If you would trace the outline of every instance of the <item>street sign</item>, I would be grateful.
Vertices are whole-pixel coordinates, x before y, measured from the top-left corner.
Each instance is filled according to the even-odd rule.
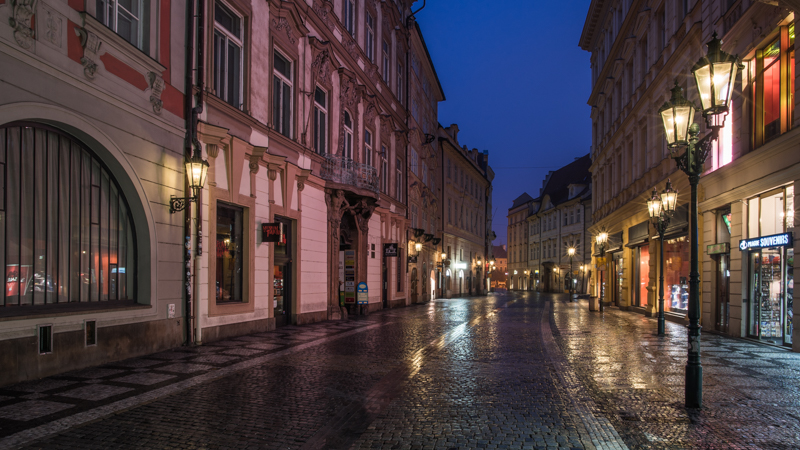
[[[366,282],[360,282],[357,287],[357,301],[359,305],[368,305],[368,288]]]
[[[384,245],[384,257],[397,257],[398,255],[398,244],[396,243],[387,243],[385,244]]]
[[[262,223],[261,229],[262,233],[262,242],[280,242],[281,230],[280,223]]]

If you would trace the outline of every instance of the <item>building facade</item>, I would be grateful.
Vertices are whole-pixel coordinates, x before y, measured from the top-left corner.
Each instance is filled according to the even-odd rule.
[[[695,0],[683,1],[592,1],[579,45],[591,53],[592,75],[592,175],[595,188],[593,234],[606,230],[610,236],[595,295],[602,293],[607,302],[652,315],[656,310],[659,249],[657,236],[648,221],[645,203],[654,187],[660,191],[669,178],[679,192],[679,207],[664,238],[665,307],[668,316],[681,321],[685,315],[688,297],[689,260],[688,181],[669,156],[659,118],[655,113],[669,95],[669,87],[677,80],[687,98],[698,104],[691,68],[706,53],[705,45],[715,32],[722,39],[724,51],[740,56],[744,68],[736,73],[731,108],[719,137],[706,162],[699,188],[699,243],[702,256],[702,327],[724,333],[800,350],[795,323],[798,319],[793,310],[794,224],[797,213],[795,192],[800,176],[799,132],[796,118],[794,34],[797,1],[783,1],[772,4],[747,0],[724,2]]]
[[[138,17],[118,5],[100,12],[94,2],[0,2],[0,71],[5,82],[0,101],[0,161],[6,198],[0,210],[3,221],[0,253],[6,265],[6,283],[0,316],[4,322],[0,343],[5,367],[20,368],[0,374],[0,385],[131,357],[185,344],[202,344],[235,335],[324,320],[425,301],[435,295],[437,244],[443,240],[443,185],[437,113],[444,94],[408,0],[208,1],[134,1]],[[209,165],[206,184],[196,194],[188,186],[184,163],[196,151]],[[490,174],[485,157],[475,155],[472,162]],[[480,192],[492,192],[486,174]],[[183,36],[196,36],[188,46]],[[477,241],[485,248],[485,233]]]
[[[122,7],[105,10],[97,2],[44,0],[31,2],[4,1],[0,6],[0,148],[3,202],[0,212],[0,254],[6,282],[1,302],[0,385],[37,378],[180,345],[183,341],[183,217],[169,213],[169,195],[183,195],[186,124],[185,89],[186,2],[179,0],[157,2],[133,1],[137,14],[127,16]]]
[[[581,294],[587,293],[592,273],[591,264],[591,244],[589,232],[591,221],[591,175],[589,171],[591,159],[586,155],[559,169],[548,174],[538,197],[530,202],[531,206],[530,214],[527,218],[528,247],[527,282],[528,289],[544,292],[573,292]]]
[[[442,172],[443,237],[440,257],[443,263],[442,296],[446,297],[485,294],[488,290],[488,268],[491,255],[490,242],[495,238],[491,228],[491,185],[494,175],[488,163],[488,151],[480,152],[476,149],[469,150],[466,146],[459,146],[458,135],[459,129],[455,123],[445,128],[440,125],[438,131]]]
[[[507,284],[509,290],[530,290],[530,275],[528,267],[528,232],[527,219],[532,214],[534,206],[533,201],[529,194],[524,193],[513,201],[512,208],[509,208],[507,217],[508,223],[507,233],[508,245],[508,273]]]
[[[490,282],[490,286],[493,291],[499,289],[506,289],[508,273],[507,272],[508,268],[507,251],[505,245],[498,245],[494,246],[493,245],[492,256],[494,263],[493,267],[491,269]]]

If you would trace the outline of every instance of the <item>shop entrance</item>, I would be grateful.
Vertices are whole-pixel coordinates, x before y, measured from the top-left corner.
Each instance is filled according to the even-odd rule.
[[[411,278],[410,282],[411,288],[411,303],[417,303],[418,297],[418,287],[417,270],[415,266],[411,272]]]
[[[279,224],[281,231],[279,242],[274,243],[273,286],[273,300],[274,314],[276,327],[288,325],[292,323],[292,261],[293,247],[292,224],[290,219],[276,216],[275,221]]]
[[[751,253],[749,259],[750,264],[749,277],[750,285],[749,290],[751,299],[748,309],[748,335],[777,345],[791,345],[792,341],[793,297],[793,248],[783,247],[765,248]]]
[[[716,281],[717,285],[715,303],[715,330],[724,333],[728,333],[729,329],[729,288],[730,270],[729,263],[730,259],[729,254],[720,254],[715,256],[716,266]]]

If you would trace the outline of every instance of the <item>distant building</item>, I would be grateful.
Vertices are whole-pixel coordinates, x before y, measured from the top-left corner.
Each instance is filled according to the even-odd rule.
[[[527,218],[531,215],[533,198],[526,193],[522,193],[513,203],[508,213],[508,227],[507,231],[508,247],[508,271],[507,286],[509,290],[529,290],[527,271],[528,264],[527,257],[528,253]]]
[[[507,286],[507,272],[508,268],[507,251],[506,245],[493,246],[492,252],[492,256],[494,259],[494,267],[492,270],[490,279],[491,281],[491,290],[500,289],[505,289]]]

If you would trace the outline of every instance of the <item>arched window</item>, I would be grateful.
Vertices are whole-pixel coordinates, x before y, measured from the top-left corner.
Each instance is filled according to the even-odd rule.
[[[345,111],[344,114],[344,134],[343,157],[350,159],[354,158],[353,157],[353,126],[351,118],[349,112]]]
[[[129,208],[120,187],[101,161],[87,148],[72,138],[52,128],[36,124],[15,123],[0,127],[0,186],[5,191],[0,197],[0,266],[5,268],[5,284],[0,306],[127,300],[135,299],[136,260],[135,235]]]

